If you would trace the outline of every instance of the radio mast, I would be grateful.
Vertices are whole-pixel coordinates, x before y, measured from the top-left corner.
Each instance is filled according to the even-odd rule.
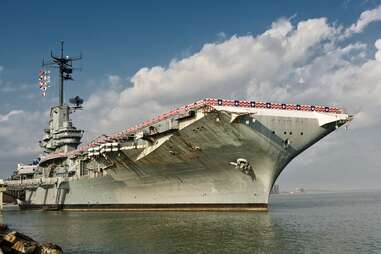
[[[59,42],[61,43],[60,55],[58,56],[53,54],[52,50],[50,55],[52,59],[50,62],[43,62],[42,66],[45,67],[51,67],[49,66],[57,67],[59,70],[59,106],[63,106],[64,102],[64,82],[67,80],[73,80],[72,75],[73,69],[73,62],[82,59],[82,55],[81,53],[79,57],[74,57],[64,56],[64,41]]]

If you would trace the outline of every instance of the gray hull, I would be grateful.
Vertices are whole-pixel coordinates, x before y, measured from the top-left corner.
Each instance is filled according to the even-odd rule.
[[[21,207],[28,208],[53,208],[75,209],[176,210],[266,210],[270,191],[277,177],[292,159],[310,146],[346,122],[350,118],[345,114],[293,111],[267,109],[224,107],[217,106],[212,109],[198,108],[194,117],[179,119],[174,127],[170,123],[163,131],[144,136],[139,140],[120,142],[117,149],[108,151],[100,148],[95,152],[89,151],[86,155],[78,155],[61,158],[58,165],[65,164],[69,171],[74,172],[71,177],[49,177],[45,171],[44,181],[50,178],[50,184],[38,185],[26,190],[26,200]],[[40,165],[47,171],[51,169],[52,162],[47,160]]]

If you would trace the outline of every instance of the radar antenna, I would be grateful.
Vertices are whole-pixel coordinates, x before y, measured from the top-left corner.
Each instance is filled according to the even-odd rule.
[[[46,62],[43,60],[42,66],[45,67],[57,67],[59,70],[60,77],[59,96],[59,106],[63,106],[64,102],[64,81],[69,80],[73,80],[72,75],[73,69],[73,62],[82,59],[82,55],[81,53],[79,57],[74,57],[64,56],[64,41],[59,42],[61,43],[60,56],[54,55],[52,51],[50,55],[52,59],[50,62]]]

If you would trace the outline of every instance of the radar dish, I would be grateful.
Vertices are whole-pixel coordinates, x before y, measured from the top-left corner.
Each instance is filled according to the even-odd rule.
[[[68,99],[70,100],[69,101],[72,105],[73,103],[76,108],[80,108],[84,101],[83,99],[78,96],[77,96],[73,98]]]

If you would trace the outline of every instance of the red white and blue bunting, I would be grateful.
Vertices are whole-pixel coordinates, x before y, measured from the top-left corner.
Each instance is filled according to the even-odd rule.
[[[50,71],[44,70],[46,69],[41,69],[39,72],[39,86],[41,93],[42,96],[46,96],[46,92],[49,87],[50,81]]]

